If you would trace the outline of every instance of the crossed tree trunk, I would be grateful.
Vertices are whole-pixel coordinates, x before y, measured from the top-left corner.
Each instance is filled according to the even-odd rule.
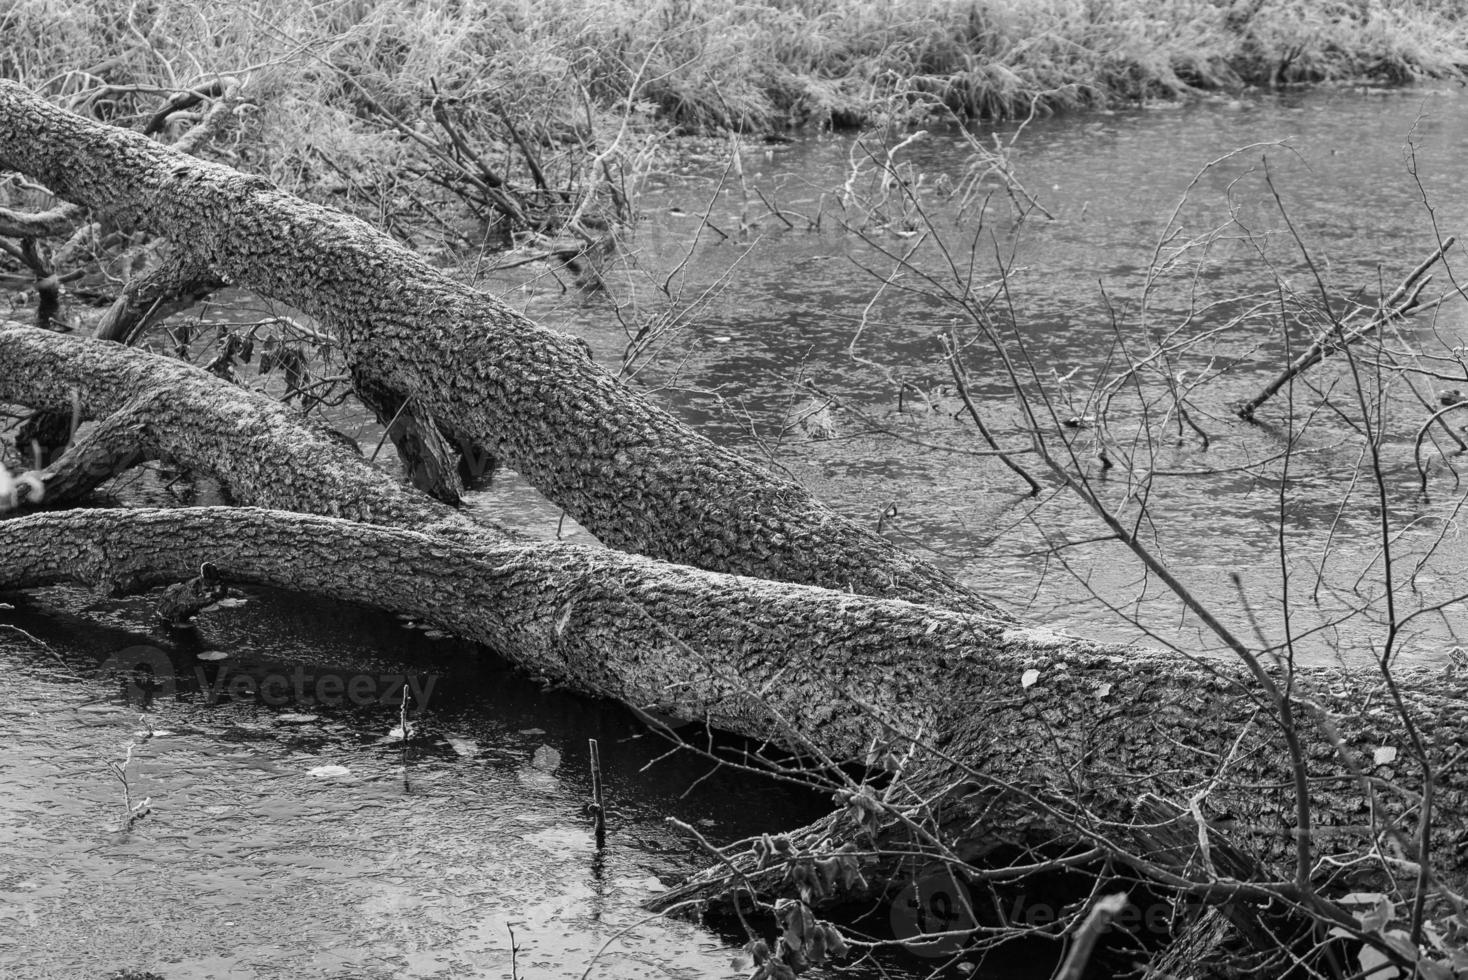
[[[1263,668],[1287,694],[1275,701],[1245,665],[1087,643],[1021,624],[945,574],[822,505],[802,489],[698,435],[596,366],[582,347],[435,269],[361,221],[296,199],[260,179],[186,156],[141,136],[69,115],[14,84],[0,83],[0,167],[18,170],[99,216],[169,237],[183,262],[310,313],[341,342],[347,361],[385,397],[408,404],[458,444],[500,457],[609,547],[524,542],[392,481],[294,411],[183,364],[113,344],[13,326],[0,330],[0,400],[44,410],[76,410],[97,423],[45,473],[49,503],[69,500],[140,460],[165,456],[217,477],[239,507],[177,510],[71,510],[0,521],[0,588],[27,588],[69,578],[121,590],[188,578],[207,560],[226,578],[360,601],[425,618],[588,694],[616,698],[656,719],[694,720],[782,747],[804,760],[807,777],[833,789],[841,805],[829,820],[791,833],[793,847],[731,855],[678,895],[754,890],[798,892],[809,902],[880,889],[931,860],[1020,853],[1020,865],[1107,867],[1191,898],[1220,903],[1247,938],[1278,934],[1280,909],[1378,941],[1325,896],[1331,888],[1429,889],[1432,912],[1468,883],[1468,690],[1462,677],[1427,671],[1353,674],[1344,670]],[[1301,731],[1301,752],[1292,755],[1280,733],[1283,707]],[[1429,788],[1434,820],[1419,822]]]

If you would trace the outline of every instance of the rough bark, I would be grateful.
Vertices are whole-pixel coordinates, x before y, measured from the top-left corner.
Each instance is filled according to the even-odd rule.
[[[700,571],[617,552],[564,545],[511,545],[448,508],[406,491],[288,408],[189,366],[118,345],[21,328],[0,331],[0,397],[41,407],[69,404],[74,392],[84,415],[107,419],[56,467],[95,475],[116,469],[107,462],[144,446],[216,475],[243,501],[355,519],[381,527],[263,511],[85,512],[0,522],[0,586],[16,588],[68,577],[128,587],[189,577],[207,560],[227,578],[363,601],[430,619],[579,690],[774,742],[817,759],[845,762],[904,752],[907,739],[925,745],[907,761],[914,811],[942,809],[955,846],[1027,836],[1086,843],[1090,832],[1158,861],[1159,828],[1127,832],[1139,796],[1186,801],[1210,783],[1209,812],[1229,812],[1244,829],[1242,844],[1260,869],[1274,866],[1289,853],[1289,762],[1270,712],[1241,668],[1090,644],[950,610]],[[1349,749],[1376,778],[1388,773],[1370,763],[1379,747],[1404,747],[1400,723],[1388,712],[1368,710],[1380,681],[1331,670],[1301,671],[1297,699],[1333,719]],[[1317,726],[1308,741],[1317,827],[1347,828],[1324,840],[1334,849],[1361,847],[1365,799]],[[1463,680],[1421,671],[1397,676],[1439,766],[1468,742]],[[1468,858],[1461,821],[1443,823],[1434,842],[1444,867],[1460,875]],[[1398,765],[1376,820],[1403,814],[1417,789],[1411,765]],[[1462,767],[1443,770],[1437,798],[1444,814],[1460,815],[1468,804]],[[812,836],[852,836],[855,825],[835,820]],[[1174,871],[1196,857],[1185,847],[1166,862]],[[1029,668],[1041,672],[1028,689],[1019,680]]]
[[[959,850],[1012,841],[1059,840],[1136,856],[1138,868],[1201,882],[1197,824],[1174,803],[1203,794],[1204,813],[1231,817],[1209,831],[1213,869],[1226,880],[1278,867],[1291,853],[1290,761],[1271,715],[1245,671],[1227,662],[1182,662],[1171,656],[1095,644],[937,608],[674,566],[621,552],[566,544],[490,545],[307,515],[240,508],[193,508],[173,511],[72,511],[0,522],[0,588],[22,588],[69,580],[127,589],[192,577],[206,561],[225,579],[284,587],[394,609],[490,645],[527,669],[651,712],[783,744],[813,760],[815,774],[839,778],[819,761],[909,754],[910,794],[895,797],[899,809],[945,833]],[[1396,820],[1409,837],[1420,786],[1400,718],[1372,704],[1385,695],[1379,679],[1321,667],[1297,671],[1295,696],[1302,716],[1330,719],[1342,742],[1338,749],[1317,725],[1305,725],[1318,856],[1355,853]],[[1437,796],[1441,814],[1460,817],[1468,806],[1468,775],[1459,758],[1468,744],[1468,685],[1435,671],[1398,671],[1396,681],[1438,771]],[[1459,888],[1468,869],[1468,829],[1460,819],[1443,819],[1432,837],[1436,865]],[[1348,752],[1380,792],[1372,813],[1339,753]],[[855,836],[854,824],[837,819],[819,829],[827,838]],[[869,854],[869,867],[891,872],[892,857]],[[1376,763],[1381,748],[1397,748],[1397,761]],[[1026,688],[1020,680],[1031,669],[1039,678]]]
[[[129,281],[92,333],[96,338],[129,345],[151,325],[199,302],[215,291],[224,287],[225,283],[203,265],[186,260],[180,261],[167,261],[149,272]]]
[[[860,800],[868,790],[845,782],[835,763],[903,759],[883,826],[933,831],[962,851],[997,837],[1097,846],[1157,881],[1203,892],[1261,896],[1261,881],[1287,893],[1293,838],[1292,766],[1271,706],[1242,667],[1091,644],[1015,626],[944,576],[814,503],[807,495],[694,435],[591,364],[578,347],[430,268],[360,223],[301,203],[258,181],[59,112],[12,86],[0,85],[0,165],[16,166],[117,221],[144,221],[190,247],[192,259],[322,318],[379,385],[413,399],[457,440],[499,453],[605,541],[654,557],[570,546],[498,544],[449,510],[369,475],[363,463],[289,410],[186,367],[122,348],[21,330],[0,331],[0,381],[5,397],[37,407],[64,408],[78,391],[84,414],[107,420],[67,465],[114,468],[138,453],[161,452],[207,463],[241,498],[279,508],[351,517],[350,521],[269,511],[79,512],[0,522],[0,587],[21,588],[69,577],[123,588],[192,576],[206,560],[226,577],[379,604],[431,620],[586,692],[781,744],[813,760],[810,772]],[[1418,760],[1376,673],[1299,670],[1291,694],[1303,738],[1316,855],[1355,860],[1389,837],[1413,860],[1412,822],[1431,767],[1438,820],[1427,837],[1438,873],[1461,889],[1468,864],[1467,688],[1461,675],[1397,670],[1393,680],[1428,753]],[[873,829],[858,818],[837,818],[810,832],[817,847]],[[1203,816],[1228,814],[1228,823],[1198,827],[1185,805],[1195,799]],[[756,574],[742,578],[653,559]],[[1383,859],[1369,866],[1386,878],[1395,870]]]
[[[411,485],[436,500],[454,507],[460,503],[460,480],[458,459],[431,418],[425,418],[415,410],[412,401],[374,381],[370,374],[353,370],[353,388],[359,400],[385,428],[396,449]]]
[[[238,502],[336,516],[364,522],[433,530],[441,534],[507,536],[505,529],[478,523],[407,488],[363,460],[300,413],[268,397],[241,389],[193,366],[109,342],[55,334],[26,327],[0,328],[0,399],[70,416],[75,395],[82,419],[107,418],[111,458],[132,462],[119,449],[115,431],[123,428],[134,437],[136,458],[168,457],[219,479]],[[53,465],[65,472],[68,492],[84,492],[114,474],[111,468],[92,459],[64,458]]]
[[[372,370],[381,384],[408,397],[455,436],[502,459],[602,541],[616,547],[698,567],[997,612],[990,604],[929,564],[903,554],[882,537],[832,512],[801,489],[697,435],[588,360],[581,346],[437,270],[362,221],[293,198],[265,180],[192,158],[140,136],[65,113],[14,83],[0,83],[0,165],[27,173],[59,194],[123,225],[142,225],[164,235],[221,276],[314,315],[336,334],[350,362]]]

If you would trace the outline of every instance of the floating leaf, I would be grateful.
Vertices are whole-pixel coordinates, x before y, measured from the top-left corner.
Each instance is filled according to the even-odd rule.
[[[1400,976],[1400,971],[1392,964],[1388,956],[1370,944],[1364,944],[1358,956],[1358,962],[1361,969],[1361,974],[1371,980],[1393,980]]]
[[[277,721],[286,723],[299,724],[310,723],[319,720],[319,716],[311,714],[297,713],[283,713],[276,716]]]
[[[1039,680],[1040,672],[1036,669],[1031,668],[1025,671],[1022,676],[1021,681],[1022,687],[1027,689],[1034,685]]]
[[[539,793],[554,793],[560,790],[560,781],[551,773],[530,767],[517,770],[516,775],[517,779],[521,786]]]
[[[1390,921],[1393,913],[1393,902],[1383,894],[1373,908],[1366,912],[1358,914],[1358,918],[1361,923],[1363,931],[1380,933]]]
[[[1387,943],[1405,958],[1415,963],[1421,956],[1421,952],[1408,933],[1401,929],[1393,929],[1384,933]]]
[[[1416,963],[1416,967],[1426,980],[1453,980],[1459,975],[1448,964],[1426,960],[1420,960]]]
[[[453,749],[457,755],[466,758],[471,758],[477,755],[480,750],[479,744],[475,740],[456,737],[448,737],[446,740]]]
[[[204,661],[219,661],[227,659],[230,655],[226,652],[217,650],[206,650],[197,654],[197,659]]]
[[[308,771],[307,775],[319,778],[331,778],[349,775],[350,771],[346,766],[332,764],[334,765],[325,765],[314,768]]]
[[[1395,761],[1397,757],[1398,751],[1395,747],[1389,746],[1382,746],[1375,750],[1373,759],[1375,765],[1387,765]]]

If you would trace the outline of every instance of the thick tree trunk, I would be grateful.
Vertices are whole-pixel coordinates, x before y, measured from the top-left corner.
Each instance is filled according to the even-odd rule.
[[[437,420],[461,443],[480,446],[505,462],[607,545],[698,567],[997,612],[994,607],[929,564],[905,555],[882,537],[837,515],[796,486],[713,444],[645,401],[589,360],[581,344],[538,326],[493,298],[452,279],[358,219],[300,201],[263,180],[187,156],[141,136],[68,114],[13,83],[0,82],[0,164],[42,181],[58,194],[125,225],[143,225],[167,237],[214,273],[314,315],[342,341],[348,361]]]
[[[882,847],[867,846],[868,882],[877,887],[903,872],[898,855],[913,851],[898,810],[958,855],[1003,842],[1054,842],[1133,855],[1142,874],[1195,881],[1200,847],[1191,815],[1162,801],[1205,797],[1208,814],[1230,813],[1233,833],[1211,830],[1213,860],[1240,881],[1274,878],[1291,854],[1291,764],[1271,711],[1243,669],[1085,643],[957,611],[694,570],[616,551],[561,545],[516,545],[445,507],[406,491],[288,408],[189,366],[113,344],[18,328],[0,331],[0,397],[40,407],[64,406],[75,394],[84,416],[105,416],[104,424],[54,467],[57,472],[111,473],[112,463],[87,471],[94,444],[168,455],[221,478],[240,501],[348,517],[363,523],[242,509],[196,509],[178,512],[83,511],[0,522],[0,587],[17,589],[70,578],[122,589],[190,577],[207,560],[226,578],[366,602],[413,615],[491,645],[513,661],[588,693],[617,699],[660,717],[694,720],[796,750],[814,765],[808,776],[844,788],[836,763],[902,757],[903,790],[874,828],[847,814],[806,832],[801,840],[826,852],[875,832]],[[1305,670],[1296,679],[1306,719],[1330,718],[1341,737],[1340,747],[1306,724],[1317,856],[1360,854],[1382,828],[1409,815],[1422,784],[1411,764],[1375,765],[1379,748],[1407,752],[1404,731],[1392,714],[1362,709],[1380,694],[1379,683],[1334,670]],[[1396,680],[1431,752],[1439,812],[1456,816],[1468,809],[1468,779],[1447,763],[1468,728],[1468,691],[1430,672],[1398,673]],[[1461,819],[1447,819],[1431,835],[1438,866],[1458,883],[1468,872],[1468,842]],[[1393,777],[1371,820],[1343,753],[1374,779]],[[736,885],[720,868],[690,890],[703,896]],[[755,859],[746,855],[733,864],[758,879]],[[1135,812],[1141,799],[1154,800],[1144,820]]]
[[[81,510],[0,521],[0,588],[26,588],[69,579],[124,590],[190,577],[207,560],[226,578],[371,604],[412,615],[491,646],[527,669],[649,712],[775,742],[813,760],[812,776],[841,785],[837,771],[820,763],[904,756],[903,773],[915,782],[895,802],[916,820],[963,830],[957,848],[1028,837],[1111,847],[1180,876],[1201,856],[1187,814],[1142,804],[1204,796],[1207,814],[1230,814],[1230,827],[1210,830],[1218,866],[1233,852],[1241,870],[1277,867],[1292,851],[1291,759],[1248,673],[1227,662],[1186,663],[1169,656],[1096,644],[933,607],[690,569],[612,550],[564,544],[482,544],[316,516],[241,508],[167,510]],[[1304,725],[1318,855],[1349,853],[1400,820],[1408,835],[1421,788],[1403,727],[1392,713],[1360,709],[1383,693],[1380,683],[1336,668],[1298,669],[1294,683],[1302,717],[1331,720],[1338,746],[1316,725]],[[1431,671],[1398,671],[1395,681],[1439,774],[1436,791],[1441,813],[1460,815],[1468,808],[1468,770],[1450,764],[1468,734],[1468,686]],[[1468,825],[1445,819],[1431,836],[1439,866],[1460,888],[1468,871]],[[1372,780],[1391,779],[1369,815],[1343,754]],[[1383,748],[1396,749],[1391,762],[1378,762]]]
[[[364,522],[431,530],[441,534],[507,537],[503,528],[480,524],[401,485],[289,406],[229,384],[195,367],[110,342],[60,335],[27,327],[4,328],[0,321],[0,400],[70,415],[74,396],[82,419],[107,418],[109,457],[122,459],[122,443],[130,439],[137,456],[126,463],[166,456],[221,480],[235,500],[249,504],[337,516]],[[89,491],[116,473],[90,456],[84,464],[62,458],[52,468],[65,474],[68,495]]]
[[[1326,878],[1333,866],[1412,887],[1422,841],[1442,882],[1460,889],[1468,879],[1468,773],[1463,765],[1468,694],[1463,676],[1397,669],[1389,689],[1375,671],[1295,670],[1289,699],[1304,746],[1296,759],[1286,749],[1275,706],[1244,667],[1091,644],[1016,626],[940,573],[686,429],[591,364],[579,347],[430,268],[359,222],[299,202],[255,180],[59,112],[14,86],[0,84],[0,160],[121,221],[141,221],[190,246],[192,259],[321,317],[341,338],[350,360],[394,397],[409,397],[464,444],[494,449],[604,541],[651,556],[562,545],[519,545],[391,482],[293,411],[190,368],[130,349],[18,329],[0,331],[0,395],[37,408],[80,408],[102,422],[55,470],[77,487],[140,456],[168,453],[220,476],[238,500],[290,510],[84,511],[0,521],[0,588],[22,588],[70,578],[123,588],[190,576],[207,560],[226,577],[384,605],[487,643],[528,668],[666,717],[700,721],[790,748],[849,803],[845,812],[807,836],[818,851],[858,837],[890,845],[896,832],[963,857],[997,839],[1054,842],[1107,855],[1153,881],[1206,897],[1281,897],[1318,911],[1311,884],[1291,868],[1301,812],[1312,821],[1311,850]],[[884,801],[837,765],[853,761],[893,771]],[[1429,787],[1438,819],[1420,836],[1414,822]],[[895,850],[865,855],[880,887]],[[1311,790],[1303,807],[1292,795],[1301,771]]]

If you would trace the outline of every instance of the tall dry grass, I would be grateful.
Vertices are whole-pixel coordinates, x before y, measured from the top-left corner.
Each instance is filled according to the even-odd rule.
[[[158,92],[175,90],[227,72],[245,81],[253,106],[237,148],[243,162],[297,189],[366,175],[379,183],[414,167],[419,153],[405,127],[385,125],[384,110],[410,129],[432,129],[427,108],[435,85],[465,124],[488,139],[490,152],[512,167],[516,154],[497,124],[507,118],[530,131],[563,182],[599,148],[615,145],[628,120],[694,130],[775,128],[790,124],[855,125],[919,115],[940,107],[962,114],[992,116],[1181,95],[1202,89],[1366,77],[1398,82],[1421,78],[1459,78],[1468,64],[1468,15],[1448,0],[1232,0],[749,0],[498,0],[494,4],[455,0],[0,0],[0,73],[62,97],[103,86],[102,108],[120,117],[149,110]]]

